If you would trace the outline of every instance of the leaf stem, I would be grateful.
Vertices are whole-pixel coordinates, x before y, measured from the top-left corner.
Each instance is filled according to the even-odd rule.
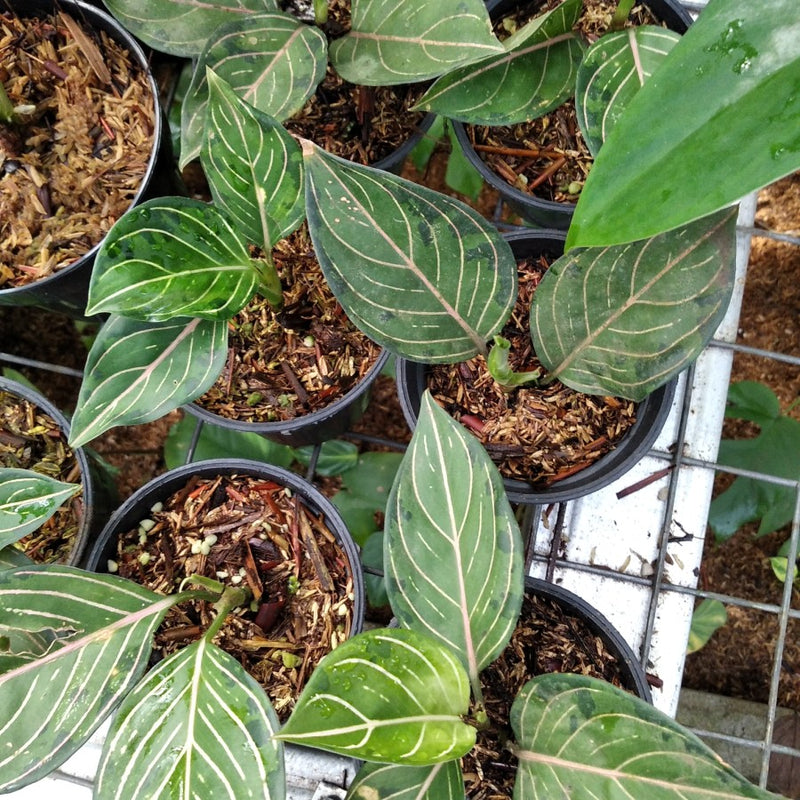
[[[619,0],[617,7],[608,29],[611,31],[621,30],[624,26],[626,21],[632,10],[635,0]]]
[[[266,254],[258,258],[250,260],[260,278],[260,285],[259,290],[262,295],[274,310],[280,309],[283,304],[283,291],[278,273],[273,261],[269,255]]]
[[[223,624],[228,614],[234,609],[249,603],[252,597],[252,594],[249,588],[238,586],[227,586],[222,595],[215,604],[217,615],[209,626],[203,636],[207,641],[211,642],[216,635]]]
[[[528,383],[536,383],[541,379],[542,369],[524,372],[515,372],[509,363],[510,341],[502,336],[496,335],[494,339],[494,343],[487,357],[487,367],[494,380],[506,391]]]

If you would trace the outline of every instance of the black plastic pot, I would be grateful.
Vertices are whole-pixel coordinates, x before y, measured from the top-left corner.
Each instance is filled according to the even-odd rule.
[[[645,671],[629,644],[619,632],[599,611],[576,594],[556,584],[543,580],[530,577],[525,578],[526,593],[553,601],[567,614],[578,618],[583,621],[588,628],[602,640],[608,652],[616,658],[620,670],[623,687],[647,702],[652,702],[652,695]]]
[[[466,157],[482,176],[486,183],[496,190],[511,209],[515,212],[527,223],[537,227],[567,230],[575,210],[575,203],[550,201],[525,192],[512,186],[489,166],[473,148],[469,133],[469,126],[457,121],[452,121],[453,129]],[[648,0],[643,4],[660,20],[669,28],[681,34],[685,33],[692,21],[691,14],[676,0]],[[487,0],[486,6],[493,21],[508,14],[515,9],[526,4],[526,0]]]
[[[625,434],[615,448],[584,469],[549,486],[538,486],[518,480],[504,479],[506,493],[511,501],[532,504],[546,504],[574,499],[594,492],[608,485],[628,471],[647,453],[663,427],[671,408],[677,380],[673,379],[653,392],[637,405],[636,421]],[[413,430],[416,425],[423,393],[427,387],[428,366],[398,358],[396,366],[397,389],[400,403],[408,425]],[[505,236],[517,258],[543,254],[557,258],[563,251],[565,232],[531,230],[511,233]]]
[[[317,444],[335,438],[350,428],[363,414],[369,402],[371,386],[388,360],[390,353],[384,350],[362,380],[358,383],[346,394],[325,408],[290,420],[270,422],[256,423],[226,418],[201,407],[196,403],[185,405],[183,409],[207,423],[242,432],[257,433],[274,442],[294,447]]]
[[[104,10],[80,0],[6,0],[6,7],[25,18],[49,14],[56,10],[66,11],[79,22],[103,31],[129,51],[132,58],[147,76],[156,108],[155,119],[154,146],[143,181],[131,205],[146,199],[175,192],[179,184],[173,161],[171,143],[165,118],[159,102],[159,90],[149,66],[149,60],[136,40],[112,17]],[[77,318],[85,317],[88,288],[95,257],[99,244],[68,266],[38,281],[19,287],[0,289],[0,306],[36,306],[62,312]]]
[[[89,544],[95,541],[117,500],[116,490],[83,448],[72,448],[80,471],[82,489],[81,498],[83,509],[77,536],[69,556],[64,562],[70,565],[76,565],[80,563]],[[21,398],[33,404],[55,421],[67,440],[70,432],[70,424],[66,417],[43,395],[27,386],[0,376],[0,390]]]
[[[136,528],[141,520],[147,517],[155,503],[164,501],[184,486],[191,476],[213,477],[220,475],[244,474],[275,482],[290,489],[315,514],[320,515],[340,546],[349,564],[354,596],[351,636],[362,630],[366,604],[364,582],[358,549],[341,517],[329,500],[312,484],[296,474],[282,468],[261,462],[242,459],[213,459],[184,465],[156,477],[132,494],[113,514],[97,538],[83,565],[86,569],[98,572],[107,572],[107,561],[117,559],[117,539],[120,534]]]
[[[375,168],[398,174],[400,173],[406,160],[409,156],[411,152],[427,133],[437,116],[432,113],[428,113],[423,118],[420,123],[416,132],[409,137],[406,141],[390,154],[372,165]]]

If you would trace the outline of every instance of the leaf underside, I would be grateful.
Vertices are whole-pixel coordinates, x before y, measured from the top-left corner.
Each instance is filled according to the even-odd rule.
[[[305,142],[307,218],[315,250],[328,283],[350,319],[370,338],[393,352],[410,359],[429,362],[455,362],[482,352],[488,339],[501,328],[510,313],[516,296],[516,264],[508,245],[492,225],[459,201],[384,172],[354,165]]]
[[[530,315],[531,333],[537,354],[547,370],[573,389],[591,394],[619,396],[639,401],[691,363],[709,341],[727,309],[735,279],[735,210],[728,210],[649,240],[620,246],[570,251],[551,265],[535,293]]]

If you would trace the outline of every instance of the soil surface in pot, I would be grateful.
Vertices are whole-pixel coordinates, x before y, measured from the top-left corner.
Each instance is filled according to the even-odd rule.
[[[225,584],[249,587],[254,599],[250,607],[231,612],[215,640],[224,650],[233,655],[266,690],[280,718],[285,721],[311,672],[322,657],[350,635],[353,610],[353,588],[350,565],[324,521],[309,510],[299,497],[272,481],[245,476],[228,476],[211,479],[196,476],[180,491],[150,510],[147,522],[119,537],[117,573],[162,594],[174,594],[189,575],[201,575]],[[211,603],[195,601],[171,609],[155,636],[155,652],[160,658],[199,638],[214,617]]]
[[[57,422],[33,402],[0,389],[0,467],[31,470],[56,480],[71,483],[81,483],[80,467],[73,451],[67,444],[66,436]],[[37,530],[22,538],[16,545],[30,558],[39,563],[50,563],[68,560],[80,528],[83,515],[83,495],[79,492],[58,508],[54,515]]]
[[[350,83],[341,78],[329,63],[323,82],[301,111],[285,122],[285,126],[291,133],[311,141],[330,153],[363,165],[371,165],[391,155],[417,131],[425,112],[409,110],[423,94],[428,84],[406,84],[395,86],[361,86]],[[330,39],[336,39],[350,30],[350,0],[332,0],[329,4],[328,21],[322,28]],[[302,8],[293,12],[307,20],[306,3],[285,4],[290,12],[295,4]]]
[[[229,324],[229,352],[225,367],[213,387],[195,402],[202,407],[223,417],[257,423],[293,419],[324,408],[342,397],[367,374],[382,350],[354,327],[329,289],[313,250],[307,229],[303,227],[276,246],[273,256],[284,290],[283,307],[276,311],[258,295]]]
[[[132,202],[146,172],[155,130],[154,102],[146,76],[133,63],[127,51],[104,33],[94,32],[62,11],[53,16],[21,19],[9,13],[0,14],[0,52],[4,53],[0,76],[13,107],[21,108],[18,124],[0,124],[0,290],[25,285],[65,267],[94,247]]]
[[[573,100],[569,100],[549,113],[532,121],[505,126],[465,126],[475,150],[493,171],[514,188],[545,200],[576,203],[593,161],[578,124]],[[617,3],[606,0],[584,0],[583,9],[577,28],[588,42],[592,43],[608,29]],[[536,1],[496,21],[494,29],[499,38],[504,39],[534,17],[560,5],[560,0]],[[626,25],[659,24],[646,6],[637,3]]]
[[[428,373],[428,386],[436,399],[449,413],[472,431],[483,444],[504,477],[521,480],[540,486],[549,485],[586,467],[611,450],[635,421],[635,404],[631,401],[589,395],[574,391],[556,380],[545,386],[528,385],[507,392],[493,380],[481,355],[455,366],[433,366]],[[535,289],[549,265],[545,257],[518,260],[519,294],[511,316],[501,334],[511,342],[510,362],[515,372],[533,371],[542,367],[532,348],[529,325],[529,309]]]
[[[468,800],[511,800],[516,776],[516,759],[505,745],[513,736],[508,723],[511,705],[522,687],[533,677],[553,672],[582,674],[605,680],[619,687],[631,690],[623,682],[624,677],[616,657],[608,651],[602,639],[590,630],[581,618],[567,614],[559,604],[549,599],[525,593],[519,622],[510,642],[498,659],[481,674],[481,683],[491,729],[478,733],[477,745],[462,761]]]

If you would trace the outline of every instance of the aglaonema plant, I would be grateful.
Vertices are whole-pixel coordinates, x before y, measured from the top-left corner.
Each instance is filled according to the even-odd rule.
[[[111,426],[147,422],[201,395],[216,381],[227,356],[228,322],[257,292],[279,309],[283,289],[270,254],[275,243],[306,221],[326,280],[354,324],[380,344],[397,344],[400,351],[457,359],[475,354],[498,331],[512,306],[516,283],[511,251],[495,228],[470,208],[449,197],[367,167],[359,167],[329,155],[308,141],[298,143],[278,122],[241,99],[225,82],[209,71],[210,93],[205,141],[201,158],[214,201],[210,204],[183,197],[158,198],[130,210],[113,226],[97,255],[90,285],[87,314],[110,314],[93,343],[71,428],[72,446],[90,440]],[[429,332],[435,325],[438,334],[431,345]]]
[[[351,0],[351,29],[331,43],[317,26],[325,23],[329,3],[318,0],[309,5],[310,18],[307,22],[281,10],[276,0],[225,0],[187,5],[179,0],[108,0],[109,10],[136,36],[158,51],[193,59],[195,66],[182,111],[180,161],[182,166],[200,154],[208,92],[206,73],[209,67],[231,84],[239,96],[282,122],[299,111],[324,79],[328,62],[347,81],[364,86],[405,84],[429,80],[466,61],[503,49],[493,34],[483,0],[465,0],[430,3],[425,0]]]
[[[285,800],[284,742],[296,742],[367,760],[347,796],[364,800],[398,797],[420,800],[463,800],[464,790],[458,759],[474,745],[477,730],[486,724],[479,672],[499,655],[511,635],[521,604],[523,550],[519,531],[496,469],[474,439],[425,395],[420,423],[393,483],[386,526],[385,566],[390,594],[401,628],[371,630],[342,644],[319,663],[288,722],[280,731],[265,692],[212,639],[228,612],[249,601],[248,590],[203,579],[199,586],[165,598],[120,577],[55,565],[31,566],[16,550],[0,550],[0,723],[6,745],[0,757],[0,793],[20,788],[54,771],[113,712],[95,783],[96,799],[157,800],[180,796]],[[514,703],[509,722],[519,763],[515,799],[656,796],[667,798],[775,797],[747,783],[691,734],[645,703],[599,680],[553,673],[528,682]],[[203,637],[146,671],[154,633],[168,608],[197,596],[215,603],[216,613]]]

